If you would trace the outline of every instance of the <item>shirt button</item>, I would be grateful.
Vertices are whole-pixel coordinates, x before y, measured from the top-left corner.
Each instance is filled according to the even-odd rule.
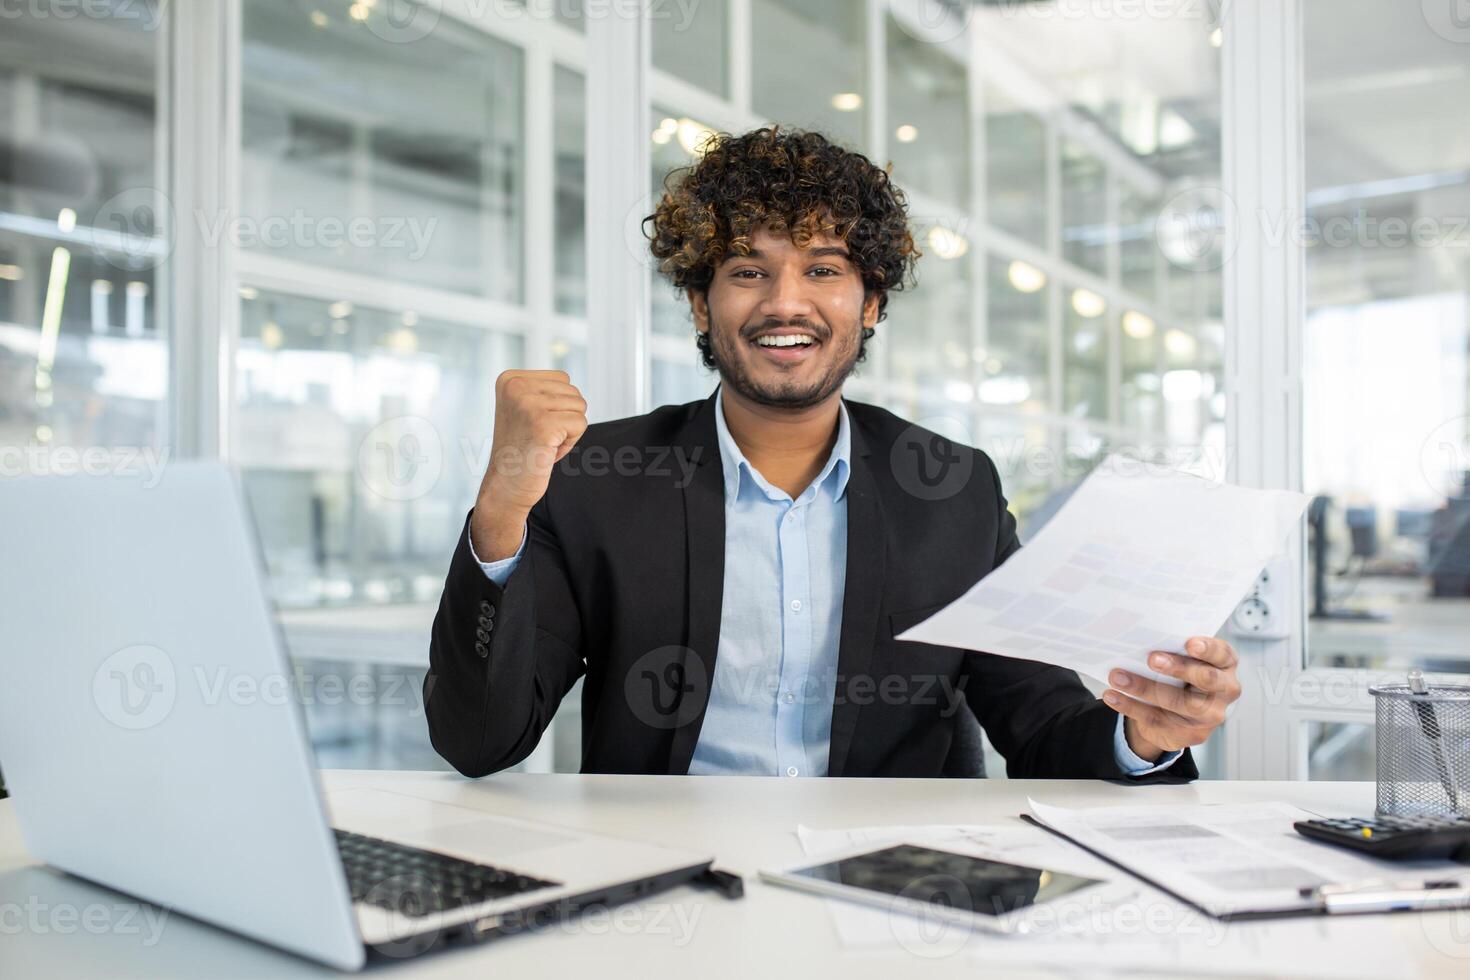
[[[798,612],[802,609],[802,602],[798,599],[793,599],[790,604],[791,611]]]
[[[786,773],[787,777],[795,777],[799,775],[797,767],[792,766],[787,768]]]
[[[783,699],[784,703],[789,704],[794,703],[794,694],[788,692],[783,695]]]

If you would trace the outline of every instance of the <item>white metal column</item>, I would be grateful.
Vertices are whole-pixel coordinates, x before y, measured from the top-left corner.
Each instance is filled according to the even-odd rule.
[[[168,94],[171,155],[167,193],[173,209],[174,235],[167,271],[172,300],[170,365],[172,400],[171,442],[175,455],[187,457],[227,456],[229,451],[234,349],[238,340],[239,305],[234,266],[234,248],[227,235],[214,239],[206,231],[238,215],[238,168],[240,137],[240,0],[221,0],[217,3],[172,5],[169,9],[172,71]]]
[[[527,336],[525,366],[536,369],[552,367],[551,344],[555,330],[555,206],[556,184],[555,133],[555,67],[549,45],[536,40],[526,47],[525,122],[524,164],[526,176],[525,219],[522,230],[524,248],[525,300],[531,316],[531,328]]]
[[[980,393],[988,376],[984,365],[989,356],[990,243],[984,233],[989,224],[987,173],[989,148],[985,76],[979,67],[981,57],[977,31],[971,22],[966,24],[966,38],[969,60],[966,66],[968,141],[971,158],[969,189],[969,222],[959,230],[971,244],[967,257],[971,287],[971,306],[969,322],[970,358],[969,380],[973,393],[967,421],[976,447],[992,448],[991,434],[985,430],[985,412]]]
[[[650,22],[645,4],[638,4],[636,16],[587,17],[587,129],[586,178],[588,209],[588,411],[593,420],[616,418],[642,412],[648,404],[648,339],[650,324],[650,265],[637,220],[653,208],[650,183],[650,132],[648,87],[651,43]]]
[[[887,68],[886,43],[888,0],[866,0],[864,7],[865,29],[864,113],[866,130],[864,142],[870,160],[880,168],[886,168],[890,162],[888,154]],[[872,349],[873,359],[865,373],[876,390],[892,396],[888,388],[893,345],[887,340],[891,323],[886,320],[877,327]],[[880,396],[874,400],[885,400]]]
[[[1302,489],[1301,347],[1304,312],[1304,252],[1291,235],[1278,233],[1304,216],[1300,0],[1233,0],[1223,25],[1223,166],[1226,215],[1224,290],[1226,341],[1227,438],[1231,479],[1243,486]],[[1227,778],[1302,778],[1292,765],[1294,734],[1289,699],[1291,680],[1301,671],[1305,627],[1300,600],[1304,561],[1300,534],[1287,549],[1292,569],[1291,608],[1283,611],[1293,627],[1291,640],[1266,641],[1232,638],[1241,655],[1242,700],[1236,704],[1226,730]]]

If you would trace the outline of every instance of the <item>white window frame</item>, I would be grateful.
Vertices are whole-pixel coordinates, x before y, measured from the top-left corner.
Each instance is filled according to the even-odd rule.
[[[1227,424],[1232,455],[1231,478],[1240,485],[1304,490],[1303,354],[1306,305],[1304,243],[1269,233],[1306,217],[1305,166],[1302,0],[1230,0],[1225,9],[1223,60],[1224,187],[1232,204],[1226,239]],[[1234,634],[1245,693],[1226,724],[1226,777],[1238,779],[1308,779],[1310,772],[1306,734],[1311,722],[1375,725],[1370,685],[1404,681],[1401,672],[1309,665],[1307,535],[1304,528],[1295,535],[1282,558],[1288,581],[1286,619],[1292,626],[1288,639],[1262,641]]]

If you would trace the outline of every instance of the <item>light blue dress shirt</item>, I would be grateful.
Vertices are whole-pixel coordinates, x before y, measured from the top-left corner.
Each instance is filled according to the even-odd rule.
[[[851,432],[847,408],[840,402],[837,441],[821,472],[796,499],[767,481],[744,457],[725,423],[722,387],[716,394],[716,425],[724,475],[726,543],[721,625],[713,685],[689,770],[691,774],[819,776],[827,773],[847,558],[847,503],[845,493],[850,471]],[[1121,770],[1130,775],[1143,775],[1167,767],[1183,753],[1173,752],[1151,765],[1127,746],[1121,714],[1115,730],[1114,751]],[[478,561],[487,577],[503,587],[518,563],[525,546],[525,535],[516,556],[493,562]]]

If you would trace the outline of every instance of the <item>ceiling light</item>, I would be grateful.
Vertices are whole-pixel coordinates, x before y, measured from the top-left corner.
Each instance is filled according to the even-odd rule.
[[[700,155],[702,144],[715,133],[711,128],[686,117],[679,120],[677,132],[679,142],[688,154],[695,156]]]
[[[862,106],[862,98],[859,93],[845,92],[834,95],[831,100],[831,104],[834,109],[844,112],[851,112],[859,110]]]
[[[1167,111],[1161,114],[1158,141],[1160,146],[1166,149],[1175,149],[1189,144],[1195,140],[1197,134],[1195,130],[1183,117],[1172,111]]]
[[[1154,336],[1156,329],[1155,320],[1135,310],[1129,310],[1123,315],[1122,324],[1125,333],[1130,337],[1137,340],[1146,340]]]
[[[927,237],[927,243],[936,255],[943,259],[953,259],[961,257],[969,251],[969,242],[965,236],[957,232],[939,225],[934,225],[929,231]]]
[[[402,354],[410,354],[417,351],[418,341],[416,333],[411,329],[404,327],[389,332],[383,339],[383,345],[392,352]]]
[[[49,279],[42,310],[41,333],[37,353],[37,376],[50,373],[54,362],[71,260],[71,254],[68,249],[58,246],[53,250]]]
[[[1038,268],[1026,262],[1019,260],[1013,260],[1008,267],[1008,280],[1013,287],[1023,293],[1034,293],[1046,286],[1047,276]]]
[[[1073,290],[1071,297],[1071,304],[1073,309],[1079,316],[1090,319],[1102,315],[1106,310],[1107,306],[1104,298],[1088,289],[1078,288]]]
[[[1178,329],[1170,329],[1164,337],[1166,349],[1169,353],[1178,357],[1185,358],[1192,356],[1197,348],[1197,343],[1194,337]]]
[[[917,139],[918,131],[916,126],[905,124],[898,127],[895,132],[895,138],[902,143],[912,143]]]
[[[665,145],[677,134],[679,126],[678,121],[671,117],[664,117],[660,122],[659,127],[653,131],[651,138],[654,143],[660,145]]]

